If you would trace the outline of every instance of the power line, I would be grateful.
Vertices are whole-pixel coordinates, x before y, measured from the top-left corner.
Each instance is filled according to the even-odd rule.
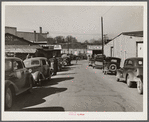
[[[83,33],[85,34],[77,33],[69,33],[57,32],[50,32],[49,30],[49,34],[62,34],[75,35],[102,35],[100,34],[91,34]]]
[[[107,11],[108,13],[111,8],[112,10],[113,5],[112,7],[105,12],[102,16],[105,16],[103,15],[107,14]]]

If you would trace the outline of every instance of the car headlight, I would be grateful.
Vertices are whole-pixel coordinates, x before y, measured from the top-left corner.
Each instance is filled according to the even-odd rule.
[[[31,73],[32,71],[32,69],[27,70]]]

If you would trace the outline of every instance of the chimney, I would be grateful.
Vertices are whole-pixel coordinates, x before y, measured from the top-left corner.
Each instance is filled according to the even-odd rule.
[[[42,34],[42,27],[40,27],[40,34]]]
[[[34,42],[36,42],[36,31],[34,31]]]

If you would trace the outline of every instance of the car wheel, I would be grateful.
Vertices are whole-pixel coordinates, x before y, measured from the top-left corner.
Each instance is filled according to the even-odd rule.
[[[109,66],[109,70],[112,71],[116,71],[117,69],[117,68],[116,64],[110,64]]]
[[[139,77],[139,81],[137,83],[137,89],[139,94],[143,94],[143,84],[141,79]]]
[[[132,87],[132,81],[131,83],[130,78],[128,74],[126,78],[127,85],[128,87]]]
[[[10,109],[12,107],[13,103],[13,93],[10,87],[9,86],[6,90],[5,97],[5,107],[6,109]]]

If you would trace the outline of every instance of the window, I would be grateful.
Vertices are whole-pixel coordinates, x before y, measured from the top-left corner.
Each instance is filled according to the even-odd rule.
[[[117,63],[117,60],[115,59],[111,59],[111,62],[113,62]]]
[[[132,60],[128,60],[126,66],[133,66],[133,61]]]
[[[8,60],[6,60],[5,63],[5,71],[10,71],[12,68],[12,61]]]
[[[45,65],[46,65],[46,61],[44,60],[42,60],[42,64]]]
[[[24,68],[23,67],[22,62],[20,61],[14,61],[13,64],[13,69],[15,70]]]
[[[32,60],[31,63],[31,65],[39,65],[39,63],[40,65],[39,60]]]

